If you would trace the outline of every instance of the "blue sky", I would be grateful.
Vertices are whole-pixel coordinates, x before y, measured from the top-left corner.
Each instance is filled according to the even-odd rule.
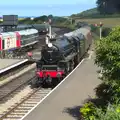
[[[58,16],[66,16],[70,15],[74,13],[78,13],[87,9],[93,8],[96,7],[96,0],[1,0],[0,3],[0,16],[2,16],[4,14],[18,14],[20,16],[36,16],[47,15],[52,14]]]

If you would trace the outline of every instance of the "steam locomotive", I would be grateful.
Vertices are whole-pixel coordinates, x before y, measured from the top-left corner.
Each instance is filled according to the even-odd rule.
[[[67,76],[69,72],[70,72],[77,66],[81,59],[87,51],[89,48],[92,42],[92,36],[91,31],[89,27],[84,27],[82,28],[81,28],[72,32],[64,34],[63,36],[56,38],[57,39],[48,44],[44,46],[43,47],[41,51],[41,59],[37,61],[36,66],[37,66],[37,70],[36,73],[37,79],[33,81],[32,82],[32,86],[37,86],[46,84],[50,85],[54,85],[55,81],[59,82],[66,76]]]

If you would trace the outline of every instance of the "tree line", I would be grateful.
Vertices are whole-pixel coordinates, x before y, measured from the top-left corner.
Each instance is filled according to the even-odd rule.
[[[97,0],[96,4],[97,2],[97,8],[101,15],[102,14],[115,14],[113,13],[119,14],[120,12],[120,0]]]

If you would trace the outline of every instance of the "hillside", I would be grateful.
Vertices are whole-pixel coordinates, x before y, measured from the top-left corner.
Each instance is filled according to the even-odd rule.
[[[98,13],[97,8],[91,8],[93,9],[89,9],[80,13],[71,15],[71,17],[81,17],[90,16],[94,14],[95,15],[99,14],[99,11]]]
[[[110,14],[112,15],[108,14],[100,14],[100,12],[96,9],[98,8],[91,8],[93,9],[89,9],[80,13],[76,14],[73,14],[69,17],[76,18],[113,18],[120,17],[120,14]]]

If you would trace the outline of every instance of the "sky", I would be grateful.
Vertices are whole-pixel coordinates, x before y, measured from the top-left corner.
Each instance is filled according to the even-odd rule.
[[[4,15],[13,14],[17,14],[19,16],[36,16],[47,15],[51,14],[55,16],[70,16],[68,15],[79,13],[85,10],[96,7],[96,0],[1,0],[0,3],[0,16]]]

